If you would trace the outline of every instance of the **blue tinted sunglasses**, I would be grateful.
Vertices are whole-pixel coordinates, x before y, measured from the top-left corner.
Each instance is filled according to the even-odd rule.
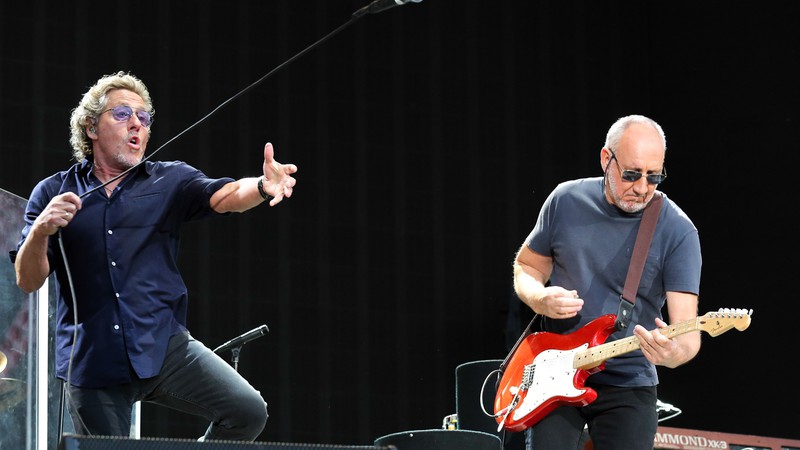
[[[122,122],[128,121],[133,116],[134,112],[130,106],[125,105],[122,105],[103,111],[103,113],[110,111],[115,120]],[[149,128],[153,122],[153,118],[150,112],[141,110],[135,112],[137,118],[143,126]]]

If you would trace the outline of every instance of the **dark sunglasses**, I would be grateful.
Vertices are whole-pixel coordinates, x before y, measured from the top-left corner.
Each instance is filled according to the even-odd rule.
[[[621,173],[621,177],[624,181],[631,182],[636,182],[643,176],[645,176],[648,184],[656,185],[662,183],[667,177],[667,175],[665,167],[662,168],[662,172],[658,174],[644,174],[638,171],[630,170],[623,170],[620,165],[616,157],[615,153],[611,150],[613,160],[615,161]]]
[[[110,111],[112,112],[112,117],[116,120],[122,122],[128,121],[133,116],[134,112],[132,108],[126,105],[122,105],[103,111],[103,113]],[[153,118],[150,112],[141,110],[135,112],[137,118],[144,127],[150,127],[153,122]]]

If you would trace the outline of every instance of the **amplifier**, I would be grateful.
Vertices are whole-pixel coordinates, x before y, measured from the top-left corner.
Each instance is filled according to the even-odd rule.
[[[659,426],[654,441],[654,449],[701,450],[717,450],[721,449],[736,450],[800,450],[800,440],[784,439],[741,434],[707,431]],[[594,449],[589,439],[582,441],[581,449],[586,450]]]
[[[796,440],[740,434],[687,429],[659,426],[654,443],[654,449],[696,449],[700,450],[709,449],[750,450],[800,450],[800,441]]]
[[[405,431],[383,436],[375,440],[375,445],[388,445],[394,447],[398,450],[497,450],[502,448],[501,442],[498,436],[484,432],[468,430],[448,430],[432,429],[428,430]]]
[[[59,450],[397,450],[396,447],[334,445],[295,443],[261,442],[219,441],[201,442],[194,440],[144,438],[137,439],[109,436],[80,436],[65,434],[59,446]]]

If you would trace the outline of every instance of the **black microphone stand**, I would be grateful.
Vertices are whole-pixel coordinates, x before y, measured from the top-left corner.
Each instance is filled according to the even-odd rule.
[[[238,365],[241,348],[247,343],[263,336],[269,331],[267,325],[262,325],[258,327],[232,339],[221,345],[214,350],[214,353],[219,353],[224,350],[230,349],[232,354],[231,361],[236,371],[238,372]]]
[[[241,345],[231,349],[231,361],[235,370],[238,372],[238,367],[239,357],[242,346],[243,345]]]

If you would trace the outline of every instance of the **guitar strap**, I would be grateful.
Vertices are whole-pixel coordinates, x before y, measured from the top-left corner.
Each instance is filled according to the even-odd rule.
[[[633,251],[622,295],[620,295],[620,304],[615,325],[618,330],[627,328],[630,319],[646,257],[649,249],[662,204],[662,195],[656,191],[652,200],[644,210]],[[500,373],[504,371],[519,346],[531,332],[535,323],[542,318],[536,313],[498,369]]]
[[[500,365],[499,368],[499,372],[502,374],[510,362],[513,356],[516,352],[518,348],[528,335],[532,332],[534,325],[540,318],[540,314],[535,314],[512,348]],[[500,376],[497,379],[498,384],[500,381]]]
[[[639,284],[647,254],[650,246],[662,204],[662,195],[656,191],[652,200],[644,210],[630,262],[624,287],[620,299],[620,303],[615,324],[617,330],[627,329],[638,290]]]

